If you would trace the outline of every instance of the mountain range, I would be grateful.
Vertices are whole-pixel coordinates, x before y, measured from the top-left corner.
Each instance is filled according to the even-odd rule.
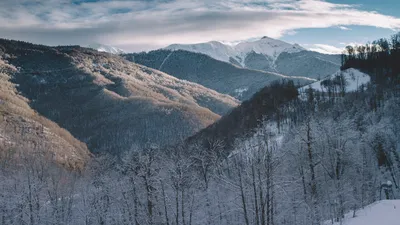
[[[152,51],[147,53],[139,53],[127,54],[121,55],[126,59],[167,73],[184,80],[197,83],[221,93],[229,95],[242,101],[248,99],[258,91],[272,82],[284,79],[292,79],[301,84],[306,84],[317,80],[316,79],[305,77],[291,77],[272,72],[242,68],[227,62],[217,60],[207,55],[181,50],[174,51],[161,49],[161,50]]]
[[[289,76],[302,76],[312,78],[322,78],[335,72],[341,67],[340,55],[330,55],[309,51],[297,44],[291,44],[283,41],[270,38],[266,36],[258,40],[241,42],[235,45],[229,45],[214,41],[204,43],[184,45],[180,44],[173,44],[164,48],[170,50],[183,50],[205,54],[213,58],[221,61],[228,62],[243,68],[259,70],[278,73]]]
[[[215,41],[204,43],[188,45],[174,44],[161,49],[148,52],[121,54],[126,59],[167,73],[180,79],[197,83],[221,93],[227,94],[241,101],[249,99],[253,95],[262,88],[274,81],[285,79],[293,79],[297,85],[304,85],[310,83],[331,75],[340,69],[340,55],[329,55],[308,51],[296,44],[293,45],[282,41],[271,39],[266,36],[259,40],[240,43],[234,46],[228,45]]]
[[[249,60],[247,57],[250,53],[254,53],[263,55],[265,60],[272,63],[282,52],[294,53],[295,52],[304,51],[305,49],[300,46],[296,44],[292,45],[288,43],[278,40],[273,39],[266,36],[256,41],[249,41],[241,42],[235,45],[229,45],[221,43],[222,42],[213,41],[205,43],[182,45],[184,44],[173,44],[166,47],[165,49],[174,50],[186,50],[188,51],[202,53],[207,55],[218,60],[232,63],[246,68]]]
[[[125,54],[120,49],[99,44],[91,45],[89,49],[76,46],[65,46],[51,47],[1,39],[0,46],[4,66],[15,68],[5,73],[6,81],[15,88],[13,96],[24,99],[27,109],[55,123],[76,139],[73,143],[83,142],[91,152],[107,152],[116,153],[145,145],[150,142],[157,145],[173,144],[181,141],[213,123],[244,101],[249,99],[266,86],[282,80],[293,80],[295,84],[308,84],[317,81],[314,75],[300,76],[280,74],[284,70],[289,74],[299,71],[299,67],[313,68],[307,64],[323,62],[325,74],[339,67],[334,63],[337,56],[324,55],[307,51],[298,45],[293,45],[266,37],[256,41],[241,43],[231,46],[216,42],[191,45],[171,45],[164,49],[148,52]],[[297,64],[297,68],[291,68],[291,64]]]
[[[15,86],[18,96],[25,98],[31,108],[44,117],[55,122],[68,131],[77,139],[87,144],[89,150],[93,152],[107,152],[114,153],[131,149],[149,142],[156,144],[170,144],[179,141],[214,122],[231,109],[239,104],[239,101],[227,95],[221,94],[197,84],[181,80],[159,71],[140,65],[132,63],[116,55],[104,53],[77,46],[57,47],[51,47],[20,42],[0,39],[0,48],[7,64],[16,68],[14,72],[7,74],[7,82]]]

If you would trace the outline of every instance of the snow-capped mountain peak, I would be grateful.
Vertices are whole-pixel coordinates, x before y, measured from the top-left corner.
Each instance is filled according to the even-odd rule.
[[[115,47],[102,44],[96,43],[94,43],[89,45],[88,44],[88,48],[91,48],[100,52],[107,52],[113,54],[119,54],[126,53],[123,50]]]
[[[213,58],[218,60],[227,62],[231,62],[231,59],[234,59],[244,66],[244,61],[247,55],[254,52],[258,54],[262,54],[268,57],[273,59],[278,57],[282,52],[287,52],[291,53],[306,50],[297,44],[291,44],[264,36],[260,39],[255,41],[247,41],[241,42],[235,45],[229,45],[216,41],[212,41],[204,43],[192,44],[173,44],[164,48],[171,50],[183,50],[205,54]]]
[[[194,44],[173,44],[165,48],[165,49],[172,50],[184,50],[192,52],[200,53],[205,54],[215,59],[222,61],[229,62],[230,57],[234,57],[236,54],[235,50],[232,46],[226,45],[220,42],[216,41],[210,41],[210,42]]]
[[[294,45],[278,40],[274,39],[264,36],[264,37],[256,41],[246,42],[242,42],[236,45],[235,47],[236,51],[240,53],[240,55],[246,55],[251,52],[254,52],[260,54],[266,55],[270,57],[275,58],[280,54],[283,52],[289,52],[289,53],[301,51],[305,49],[296,44]]]

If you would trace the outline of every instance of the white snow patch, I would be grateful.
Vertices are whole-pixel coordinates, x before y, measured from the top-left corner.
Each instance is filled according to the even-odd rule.
[[[361,85],[365,85],[369,83],[371,79],[370,76],[356,69],[351,68],[343,71],[339,71],[324,79],[313,83],[303,87],[298,90],[301,92],[303,92],[310,87],[315,90],[323,92],[327,92],[327,88],[321,84],[324,80],[333,79],[341,74],[342,72],[346,81],[346,86],[345,88],[346,92],[353,92],[358,90],[361,86]]]
[[[126,53],[123,50],[115,47],[101,44],[96,43],[88,45],[88,48],[91,48],[100,52],[105,52],[113,54],[121,54]]]
[[[278,40],[266,37],[264,37],[261,39],[256,41],[250,42],[244,42],[240,43],[235,46],[235,49],[239,56],[245,57],[248,53],[253,52],[267,56],[272,57],[270,58],[275,59],[283,52],[285,52],[292,53],[301,51],[305,49],[296,44],[294,45]]]
[[[248,87],[245,87],[236,89],[235,90],[234,92],[237,93],[238,98],[239,97],[243,96],[243,93],[247,91],[248,91]]]
[[[222,43],[215,41],[210,42],[195,44],[174,44],[166,47],[165,49],[172,50],[182,50],[199,53],[205,54],[215,59],[226,62],[229,62],[230,57],[237,59],[234,57],[237,55],[235,50],[233,46],[226,45]]]
[[[382,200],[384,201],[379,201],[372,204],[356,212],[356,217],[353,218],[353,211],[345,215],[344,221],[342,224],[338,222],[332,225],[400,225],[400,200]],[[333,223],[330,221],[326,221],[324,225],[330,225]]]

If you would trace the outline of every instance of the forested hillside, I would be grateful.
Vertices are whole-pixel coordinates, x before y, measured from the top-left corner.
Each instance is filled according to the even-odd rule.
[[[18,69],[9,64],[6,59],[3,59],[3,53],[0,47],[0,166],[7,167],[10,163],[20,167],[29,161],[31,155],[36,155],[39,161],[47,161],[47,163],[56,163],[63,166],[68,169],[80,170],[84,168],[89,159],[90,154],[85,144],[81,142],[74,137],[67,131],[52,121],[42,116],[36,111],[29,106],[29,100],[21,95],[17,90],[16,85],[11,82],[12,76],[9,74],[14,74]]]
[[[150,142],[160,145],[176,143],[214,122],[222,115],[238,105],[238,101],[227,95],[221,94],[196,84],[180,80],[161,72],[125,60],[119,56],[95,51],[77,46],[66,46],[52,47],[0,39],[0,48],[10,64],[16,67],[15,71],[9,74],[9,81],[16,86],[17,91],[28,100],[30,106],[43,116],[55,122],[70,132],[75,137],[86,144],[91,152],[111,152],[115,154],[129,150],[133,146],[146,144]]]
[[[241,101],[247,100],[264,87],[274,82],[284,79],[290,79],[299,84],[306,84],[317,80],[315,78],[301,77],[294,77],[286,76],[281,74],[256,70],[241,68],[232,64],[214,59],[207,55],[181,50],[172,51],[163,49],[161,50],[151,51],[147,53],[136,53],[123,55],[126,59],[167,73],[180,79],[197,83],[221,93],[227,94]],[[338,70],[337,66],[334,71]]]
[[[399,62],[400,58],[400,33],[393,35],[388,39],[382,38],[366,45],[352,46],[346,46],[346,54],[342,55],[342,69],[350,68],[353,67],[367,72],[373,77],[376,84],[383,85],[381,84],[390,85],[398,85],[400,82],[400,66]]]

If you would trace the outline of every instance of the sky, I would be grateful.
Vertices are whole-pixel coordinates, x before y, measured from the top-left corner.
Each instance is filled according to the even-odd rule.
[[[115,46],[129,52],[145,51],[161,48],[174,43],[186,44],[206,42],[214,40],[230,43],[267,36],[291,43],[297,43],[308,49],[326,53],[340,53],[346,45],[362,44],[383,37],[387,37],[400,31],[400,0],[238,0],[0,0],[0,38],[14,39],[49,45],[79,45],[86,46],[93,43],[100,43]]]

